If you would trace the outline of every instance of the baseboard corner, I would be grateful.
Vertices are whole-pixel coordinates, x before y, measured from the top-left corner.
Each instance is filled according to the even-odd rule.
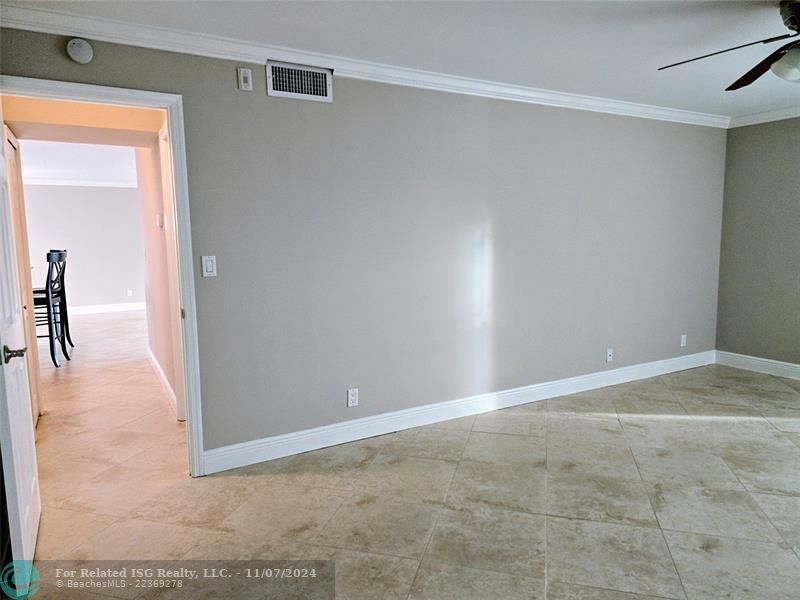
[[[716,363],[722,365],[771,375],[800,380],[800,364],[792,363],[770,359],[746,355],[726,351],[716,350]]]

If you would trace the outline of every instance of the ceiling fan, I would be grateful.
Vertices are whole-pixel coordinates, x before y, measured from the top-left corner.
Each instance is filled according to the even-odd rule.
[[[753,83],[770,69],[778,76],[789,81],[795,81],[800,82],[800,39],[790,42],[777,49],[729,86],[726,91],[737,90]],[[800,36],[800,0],[782,0],[779,5],[780,9],[780,14],[786,27],[794,32],[741,45],[660,67],[659,71],[703,59],[749,46],[759,44],[767,44]]]

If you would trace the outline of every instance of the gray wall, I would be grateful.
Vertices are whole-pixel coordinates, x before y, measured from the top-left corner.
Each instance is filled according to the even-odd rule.
[[[67,283],[68,299],[71,306],[144,302],[144,251],[138,190],[134,188],[34,185],[25,185],[24,189],[32,270],[33,287],[43,287],[47,272],[46,253],[51,248],[64,248],[68,249]],[[133,296],[127,297],[127,290],[132,290]]]
[[[717,348],[722,350],[800,364],[800,169],[798,165],[798,150],[800,146],[800,118],[731,129],[728,138],[721,259]]]
[[[205,446],[209,448],[400,409],[714,348],[725,147],[724,130],[515,103],[337,78],[333,105],[266,97],[263,66],[254,65],[255,93],[235,90],[236,63],[98,43],[92,65],[78,66],[62,56],[66,38],[7,30],[3,33],[2,73],[181,93],[184,100],[194,254],[216,254],[220,276],[197,281]],[[360,387],[360,408],[345,409],[345,389]],[[605,364],[606,346],[617,349],[616,363]],[[689,334],[688,348],[678,347],[681,332]]]

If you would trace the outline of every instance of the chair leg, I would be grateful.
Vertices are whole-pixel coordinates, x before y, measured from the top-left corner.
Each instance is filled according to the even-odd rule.
[[[65,334],[65,330],[63,325],[61,305],[59,303],[57,310],[56,331],[57,329],[58,339],[62,349],[62,353],[67,360],[71,360],[68,352]]]
[[[67,341],[70,346],[74,348],[74,344],[71,338],[69,322],[68,313],[68,309],[67,304],[65,298],[62,297],[62,301],[60,305],[60,312],[63,307],[63,315],[62,319],[63,323],[64,331]]]
[[[52,304],[48,302],[47,307],[48,329],[49,347],[52,363],[59,369],[61,365],[57,355],[57,351],[55,342],[56,340],[56,334],[54,317]]]

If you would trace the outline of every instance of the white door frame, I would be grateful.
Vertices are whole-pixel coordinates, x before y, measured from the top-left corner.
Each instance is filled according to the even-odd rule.
[[[171,143],[175,192],[175,215],[181,304],[184,311],[182,326],[187,433],[187,444],[190,472],[195,477],[205,475],[200,381],[199,353],[190,218],[190,210],[184,129],[182,95],[174,94],[40,79],[0,75],[0,93],[10,95],[161,109],[166,110]]]

